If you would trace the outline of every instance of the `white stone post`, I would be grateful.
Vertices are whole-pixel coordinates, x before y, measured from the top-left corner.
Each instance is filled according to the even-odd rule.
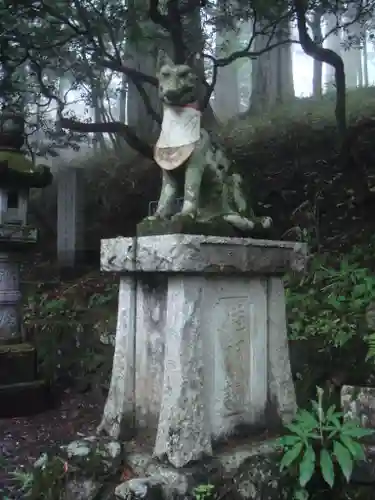
[[[212,454],[212,445],[237,433],[239,429],[253,431],[272,427],[275,423],[288,422],[295,415],[296,401],[289,359],[282,274],[291,269],[303,270],[307,248],[301,243],[175,234],[170,235],[102,240],[101,259],[102,270],[121,273],[116,343],[111,385],[99,430],[104,431],[116,438],[120,436],[122,427],[134,422],[135,431],[145,427],[155,434],[154,457],[165,458],[178,468]]]
[[[104,428],[110,436],[118,437],[121,434],[127,434],[128,427],[134,427],[135,410],[134,387],[135,368],[134,351],[135,344],[134,331],[134,326],[135,316],[130,312],[134,307],[134,300],[133,277],[129,276],[121,278],[119,292],[119,303],[116,333],[116,341],[111,382],[110,389],[104,411],[105,417],[99,427],[99,432]]]
[[[59,171],[57,179],[57,247],[58,262],[61,267],[75,267],[80,256],[84,250],[84,187],[83,170],[79,168],[68,167]]]

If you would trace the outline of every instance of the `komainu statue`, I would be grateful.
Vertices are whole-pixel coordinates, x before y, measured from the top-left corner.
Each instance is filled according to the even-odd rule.
[[[241,232],[251,233],[255,228],[267,229],[273,223],[269,217],[256,217],[247,203],[241,187],[242,179],[240,175],[232,171],[232,166],[222,150],[211,141],[209,134],[201,126],[201,113],[198,103],[198,76],[192,67],[186,64],[176,65],[166,55],[159,63],[158,79],[159,83],[159,93],[163,106],[163,117],[161,133],[155,147],[154,158],[162,170],[162,186],[156,212],[146,220],[150,222],[157,219],[166,220],[181,218],[190,218],[198,222],[210,223],[214,221],[223,220]],[[177,200],[179,196],[183,197],[182,207],[178,207]]]

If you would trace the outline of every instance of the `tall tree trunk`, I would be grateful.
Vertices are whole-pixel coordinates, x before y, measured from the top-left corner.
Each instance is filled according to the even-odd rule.
[[[335,14],[328,13],[324,15],[325,28],[324,32],[326,37],[324,47],[331,50],[337,54],[341,56],[341,38],[342,30],[339,28],[337,28],[338,20]],[[335,70],[333,66],[329,65],[325,65],[325,74],[324,83],[327,90],[334,90],[335,74]],[[327,34],[332,33],[329,35]]]
[[[156,140],[159,129],[158,125],[152,117],[152,111],[156,112],[160,115],[161,106],[159,102],[157,88],[147,84],[141,85],[129,78],[127,81],[127,86],[126,109],[127,123],[134,131],[141,140],[151,144]],[[131,26],[129,27],[129,37],[126,44],[125,53],[126,65],[139,71],[149,75],[155,75],[157,70],[157,65],[158,47],[150,41],[141,37],[136,33],[132,33]],[[143,17],[145,11],[148,7],[148,3],[143,0],[128,0],[129,18],[135,29],[140,28],[137,25],[138,20]]]
[[[345,141],[347,133],[346,100],[346,95],[345,72],[342,58],[338,54],[331,50],[320,46],[314,43],[308,31],[306,21],[306,4],[304,0],[294,0],[294,7],[296,12],[298,33],[301,46],[305,53],[310,56],[334,67],[335,71],[336,101],[335,114],[340,140],[344,150]]]
[[[288,43],[266,52],[253,61],[252,74],[252,90],[250,106],[249,110],[251,114],[259,114],[269,110],[278,105],[294,98],[294,91],[291,47]],[[271,43],[290,39],[290,29],[289,24],[280,27]],[[257,35],[254,41],[254,51],[263,49],[269,43],[269,36],[265,35]]]
[[[251,93],[252,89],[251,84],[252,86],[252,63],[250,59],[245,59],[238,61],[238,69],[239,103],[239,112],[245,112],[249,106]],[[244,21],[240,23],[239,32],[239,39],[241,47],[242,48],[246,46],[252,34],[252,23],[249,21]]]
[[[237,60],[231,64],[218,70],[217,80],[214,92],[214,108],[217,115],[221,121],[226,121],[235,115],[239,113],[239,98]],[[239,48],[238,39],[238,30],[231,26],[229,27],[218,26],[216,33],[216,58],[226,57]],[[224,0],[219,0],[219,7],[226,1]],[[225,9],[225,4],[221,6]]]
[[[364,85],[364,80],[362,62],[362,50],[360,50],[358,65],[358,87],[362,88]]]
[[[146,84],[142,87],[145,94],[141,95],[139,88],[130,78],[128,81],[127,104],[127,123],[143,141],[150,143],[154,142],[158,131],[158,127],[149,112],[148,105],[155,111],[160,113],[160,107],[157,88]],[[126,55],[127,65],[141,72],[152,75],[156,75],[157,48],[153,46],[146,51],[143,44],[135,41],[130,41],[127,45]]]
[[[68,90],[71,82],[70,77],[65,75],[62,75],[58,77],[58,97],[63,103],[65,100],[65,94]],[[56,123],[59,124],[60,117],[59,112],[59,110],[56,110]]]
[[[322,83],[323,65],[322,61],[314,58],[313,65],[313,96],[316,98],[322,98]],[[323,41],[322,26],[322,13],[321,9],[317,8],[314,12],[311,24],[313,39],[316,44],[321,46]]]
[[[190,54],[196,53],[198,54],[202,54],[204,47],[205,40],[201,20],[201,9],[197,7],[184,16],[182,21],[183,29],[183,40]],[[210,102],[208,102],[203,112],[202,121],[203,126],[208,130],[213,133],[217,130],[218,122],[216,115],[213,110]],[[196,68],[203,81],[205,74],[204,61],[201,59],[196,66]],[[202,84],[200,99],[203,102],[206,91],[205,87]],[[180,0],[183,8],[189,6],[189,0]]]
[[[347,89],[359,87],[360,79],[360,75],[362,71],[361,62],[362,30],[361,22],[355,22],[348,27],[348,31],[346,35],[348,42],[350,45],[349,49],[344,52],[343,57],[346,75]],[[349,3],[344,19],[347,23],[356,18],[357,10],[357,4]]]
[[[102,121],[103,94],[102,85],[102,75],[100,74],[92,80],[91,96],[93,108],[94,120],[95,123],[98,123]],[[104,137],[102,133],[96,133],[94,137],[94,141],[93,145],[95,150],[104,149],[106,148]]]
[[[367,87],[369,86],[369,82],[368,65],[368,59],[367,40],[367,32],[365,32],[365,35],[363,45],[363,70],[364,86]]]
[[[123,123],[127,122],[126,121],[126,109],[127,87],[127,79],[125,74],[122,75],[121,83],[119,99],[119,121]]]

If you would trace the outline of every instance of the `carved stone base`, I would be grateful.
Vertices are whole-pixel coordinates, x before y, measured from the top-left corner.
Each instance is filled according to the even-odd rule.
[[[0,343],[17,343],[22,341],[20,319],[20,302],[21,298],[19,278],[19,264],[17,257],[13,257],[12,253],[0,253]]]
[[[291,268],[300,269],[304,262],[304,246],[296,243],[186,235],[167,235],[162,237],[120,238],[102,241],[102,270],[121,271],[116,342],[111,385],[100,428],[117,439],[124,422],[133,419],[136,429],[146,428],[155,432],[154,456],[166,459],[177,468],[211,454],[213,444],[241,431],[253,431],[279,425],[281,421],[289,421],[294,415],[296,407],[294,388],[290,368],[286,327],[284,291],[281,274]]]

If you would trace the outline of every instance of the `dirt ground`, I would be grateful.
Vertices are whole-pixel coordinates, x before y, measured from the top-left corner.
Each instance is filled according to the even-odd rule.
[[[68,391],[63,394],[61,402],[56,408],[32,417],[24,418],[0,419],[0,499],[18,500],[25,497],[19,490],[19,486],[12,476],[12,472],[22,470],[26,471],[41,454],[49,449],[69,442],[81,436],[86,436],[94,433],[100,419],[103,405],[94,400],[92,396],[84,394],[75,394]]]

